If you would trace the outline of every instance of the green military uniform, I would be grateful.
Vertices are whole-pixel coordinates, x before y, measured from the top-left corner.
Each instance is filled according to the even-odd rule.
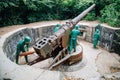
[[[95,49],[98,43],[98,41],[100,37],[100,30],[98,28],[94,34],[94,39],[93,46]]]
[[[71,31],[70,36],[70,44],[69,48],[70,54],[72,52],[72,48],[74,48],[74,53],[76,51],[76,47],[77,37],[80,33],[79,29],[78,31],[79,26],[77,24],[74,29]]]
[[[25,52],[29,50],[30,44],[30,39],[31,41],[30,37],[26,36],[28,37],[25,37],[25,39],[20,41],[19,42],[17,45],[16,58],[16,62],[18,65],[19,56],[20,52]],[[28,57],[26,55],[25,58],[26,62],[28,62]]]
[[[57,24],[54,30],[54,33],[58,31],[60,28],[60,24]]]

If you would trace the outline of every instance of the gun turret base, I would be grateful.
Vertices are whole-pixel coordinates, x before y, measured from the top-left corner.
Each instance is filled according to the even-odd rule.
[[[83,52],[82,46],[80,45],[79,44],[76,48],[76,52],[74,52],[72,53],[70,58],[67,60],[69,65],[70,65],[82,60]]]
[[[76,48],[76,52],[74,52],[70,54],[67,53],[66,57],[65,55],[64,57],[63,52],[58,54],[58,56],[56,56],[56,57],[53,61],[49,68],[50,70],[55,69],[55,68],[60,66],[62,64],[68,65],[69,63],[69,66],[72,64],[76,63],[82,60],[83,53],[83,49],[81,45],[78,45]]]
[[[87,64],[87,60],[85,56],[83,56],[83,51],[82,46],[78,45],[76,49],[77,51],[70,54],[71,55],[69,59],[68,57],[68,61],[67,59],[64,64],[59,66],[58,67],[53,70],[56,70],[66,72],[70,72],[78,70],[82,68]],[[68,64],[67,65],[67,63],[68,63]]]

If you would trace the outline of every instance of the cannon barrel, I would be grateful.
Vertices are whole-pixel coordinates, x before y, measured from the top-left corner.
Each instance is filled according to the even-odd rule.
[[[72,28],[74,28],[74,27],[85,15],[95,7],[95,4],[92,5],[80,14],[76,17],[70,21],[66,23],[67,24],[62,26],[62,28],[57,32],[53,34],[55,35],[51,36],[52,40],[53,41],[57,39],[58,38],[59,38],[64,35],[66,31]]]
[[[91,5],[90,7],[84,11],[79,15],[72,20],[72,21],[74,24],[75,26],[85,15],[95,7],[95,4]]]
[[[60,51],[64,48],[66,48],[67,49],[69,45],[69,37],[71,29],[73,29],[76,24],[90,11],[95,7],[95,4],[94,4],[88,8],[76,17],[70,21],[68,23],[67,21],[65,25],[64,23],[61,27],[61,29],[60,29],[51,36],[49,37],[45,37],[37,41],[33,47],[38,55],[44,59],[49,57],[52,55],[50,54],[59,53],[59,50]],[[57,51],[58,51],[58,52],[54,52]],[[62,47],[59,47],[60,46]]]

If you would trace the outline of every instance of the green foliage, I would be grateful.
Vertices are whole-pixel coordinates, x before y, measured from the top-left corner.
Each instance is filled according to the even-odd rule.
[[[85,9],[90,6],[90,4],[88,4],[94,0],[89,0],[89,2],[85,0],[16,0],[18,1],[14,0],[5,0],[7,1],[1,0],[0,3],[0,12],[2,17],[0,17],[0,24],[1,24],[0,26],[4,26],[18,24],[24,24],[28,23],[35,22],[43,20],[47,20],[60,19],[66,19],[73,18],[83,11]]]
[[[94,1],[96,1],[96,5],[95,9],[94,9],[89,13],[88,14],[84,19],[87,20],[94,20],[98,19],[102,22],[105,22],[109,24],[110,25],[118,27],[120,26],[120,0],[0,0],[0,27],[5,26],[17,24],[24,24],[28,23],[35,22],[43,20],[48,20],[61,19],[61,20],[73,18],[75,17],[91,5],[92,5]]]
[[[107,6],[102,10],[101,11],[102,16],[101,17],[101,21],[105,22],[112,26],[120,26],[119,20],[120,12],[119,13],[116,9],[117,4],[116,3],[112,3],[114,4],[111,4]]]
[[[76,3],[74,6],[74,10],[75,12],[74,11],[75,15],[76,16],[83,11],[93,4],[93,0],[80,0],[77,2]]]
[[[79,0],[79,4],[78,2],[74,7],[76,15],[75,16],[79,15],[78,14],[86,9],[93,4],[94,1],[92,0]],[[86,20],[90,20],[91,21],[96,20],[95,12],[94,8],[92,11],[88,13],[84,19]]]
[[[95,12],[97,17],[100,17],[98,19],[102,22],[108,23],[110,25],[116,27],[120,27],[120,0],[96,0],[96,5]]]
[[[85,16],[85,20],[93,21],[96,20],[95,14],[94,11],[89,13],[88,13],[86,17]]]

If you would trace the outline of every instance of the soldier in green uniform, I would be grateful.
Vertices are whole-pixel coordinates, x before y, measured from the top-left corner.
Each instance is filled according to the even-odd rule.
[[[77,36],[80,35],[80,31],[78,30],[79,26],[77,24],[74,29],[71,31],[70,36],[70,43],[69,50],[71,55],[72,49],[73,48],[74,48],[74,52],[76,52],[76,48]]]
[[[19,55],[21,52],[25,52],[29,50],[31,38],[27,36],[28,37],[23,38],[25,39],[20,41],[19,42],[17,45],[16,58],[16,63],[18,64],[19,59]],[[26,62],[28,62],[28,57],[26,55],[25,58]]]
[[[95,46],[97,46],[99,38],[100,38],[100,30],[98,29],[97,28],[94,34],[94,38],[93,41],[94,39],[93,43],[93,47],[96,48],[98,48]]]
[[[60,28],[60,24],[57,24],[54,30],[54,33],[58,31]]]

